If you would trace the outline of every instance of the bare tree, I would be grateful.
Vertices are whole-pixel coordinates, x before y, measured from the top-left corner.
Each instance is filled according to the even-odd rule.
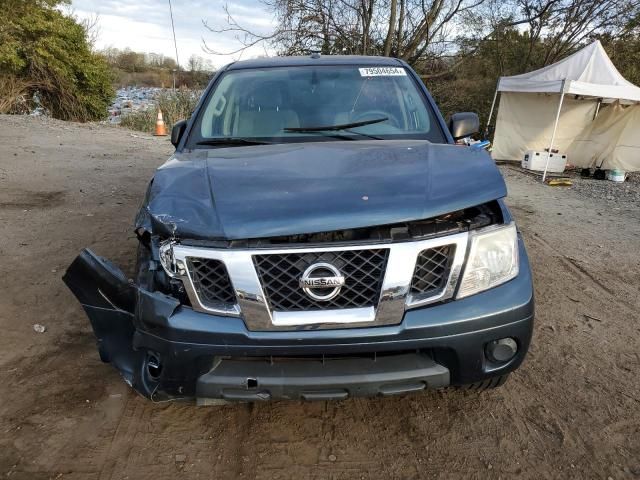
[[[571,0],[562,2],[550,12],[543,28],[536,28],[532,37],[532,41],[541,40],[544,35],[546,49],[542,65],[553,63],[599,33],[610,33],[621,34],[632,17],[638,14],[638,1],[606,0],[597,1],[585,0]]]
[[[98,14],[96,14],[82,19],[75,17],[80,24],[84,30],[89,44],[92,49],[95,49],[96,43],[100,36],[100,18]]]
[[[194,54],[189,57],[187,65],[188,67],[188,71],[193,72],[198,72],[202,70],[203,64],[203,58],[198,56]]]
[[[433,60],[452,59],[438,62],[442,71],[429,73],[436,76],[445,75],[465,60],[460,54],[462,44],[466,45],[464,52],[467,56],[476,53],[473,47],[507,29],[525,25],[528,29],[530,46],[525,64],[534,64],[533,55],[539,45],[544,44],[543,65],[552,62],[571,51],[597,33],[614,31],[629,23],[632,14],[638,15],[638,0],[265,0],[267,8],[276,14],[277,24],[274,30],[266,34],[259,34],[244,27],[234,18],[226,6],[227,24],[222,27],[213,27],[205,21],[205,25],[213,34],[233,33],[240,46],[229,52],[221,52],[208,48],[209,53],[238,53],[261,43],[268,43],[281,54],[305,54],[316,51],[326,54],[352,54],[396,56],[414,65],[419,64],[427,65]]]
[[[496,11],[492,14],[485,9],[484,14],[492,23],[491,31],[497,33],[513,23],[503,21],[516,15],[526,20],[529,47],[523,62],[525,68],[537,68],[550,64],[575,51],[589,41],[601,35],[621,36],[628,29],[632,19],[638,17],[640,10],[640,3],[635,0],[509,0],[502,2],[496,1],[488,8]]]
[[[449,34],[451,29],[461,29],[461,25],[457,24],[463,13],[482,4],[486,0],[273,0],[264,4],[276,14],[277,25],[273,32],[263,35],[252,31],[239,24],[226,6],[227,25],[220,27],[211,26],[205,20],[204,25],[214,34],[233,33],[240,46],[234,50],[223,52],[207,47],[210,53],[234,54],[263,42],[269,42],[277,47],[283,53],[299,53],[311,51],[318,51],[326,53],[377,54],[394,55],[411,61],[428,51],[430,45],[446,42],[445,36]]]

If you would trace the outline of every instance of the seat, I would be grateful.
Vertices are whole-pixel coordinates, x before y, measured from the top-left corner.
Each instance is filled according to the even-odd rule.
[[[246,104],[239,114],[236,135],[242,137],[266,137],[281,136],[285,127],[299,127],[298,115],[286,105],[284,92],[286,87],[280,82],[266,82],[261,84],[246,96]]]

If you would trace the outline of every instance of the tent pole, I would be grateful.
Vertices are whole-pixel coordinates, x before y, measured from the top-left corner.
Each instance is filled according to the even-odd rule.
[[[559,119],[564,98],[565,94],[565,80],[563,80],[562,85],[562,91],[556,115],[554,125],[553,131],[548,150],[547,160],[545,166],[543,174],[542,181],[544,183],[546,179],[547,170],[548,168],[556,135]]]
[[[485,139],[488,138],[489,134],[489,128],[497,98],[499,85],[499,81],[495,91],[489,116],[486,124],[485,133]]]
[[[599,112],[602,102],[603,99],[601,98],[599,98],[598,101],[594,115],[593,119],[594,121],[597,117],[599,113]]]

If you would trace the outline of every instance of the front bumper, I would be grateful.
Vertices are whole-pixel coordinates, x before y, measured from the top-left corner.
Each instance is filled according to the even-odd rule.
[[[137,391],[151,399],[158,396],[247,400],[279,398],[325,399],[364,395],[382,395],[477,382],[515,370],[524,359],[531,339],[534,313],[532,279],[525,250],[520,241],[520,273],[515,279],[488,291],[459,300],[407,311],[400,325],[348,329],[289,331],[248,331],[242,319],[201,313],[180,305],[176,299],[157,292],[149,292],[131,283],[115,266],[86,250],[77,257],[64,276],[64,280],[85,309],[96,335],[101,359],[112,364]],[[507,362],[497,364],[489,360],[485,352],[488,343],[505,337],[514,338],[518,347],[516,355]]]
[[[247,401],[266,400],[273,398],[316,400],[330,400],[345,399],[350,396],[385,396],[447,386],[449,382],[449,370],[424,354],[414,353],[366,358],[361,357],[318,360],[313,358],[294,361],[280,360],[273,361],[244,359],[221,360],[211,371],[199,377],[196,384],[196,397],[204,404],[210,398]]]

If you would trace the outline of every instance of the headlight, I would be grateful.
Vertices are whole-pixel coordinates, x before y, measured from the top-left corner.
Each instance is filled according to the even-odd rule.
[[[159,255],[160,261],[166,273],[171,277],[175,277],[180,274],[183,274],[184,268],[184,264],[180,261],[175,259],[173,252],[173,247],[175,242],[169,240],[160,244],[159,251]]]
[[[471,236],[471,246],[468,259],[458,293],[456,298],[461,298],[481,292],[506,282],[517,276],[519,268],[518,253],[518,240],[515,224],[511,223],[507,226],[476,233]]]

